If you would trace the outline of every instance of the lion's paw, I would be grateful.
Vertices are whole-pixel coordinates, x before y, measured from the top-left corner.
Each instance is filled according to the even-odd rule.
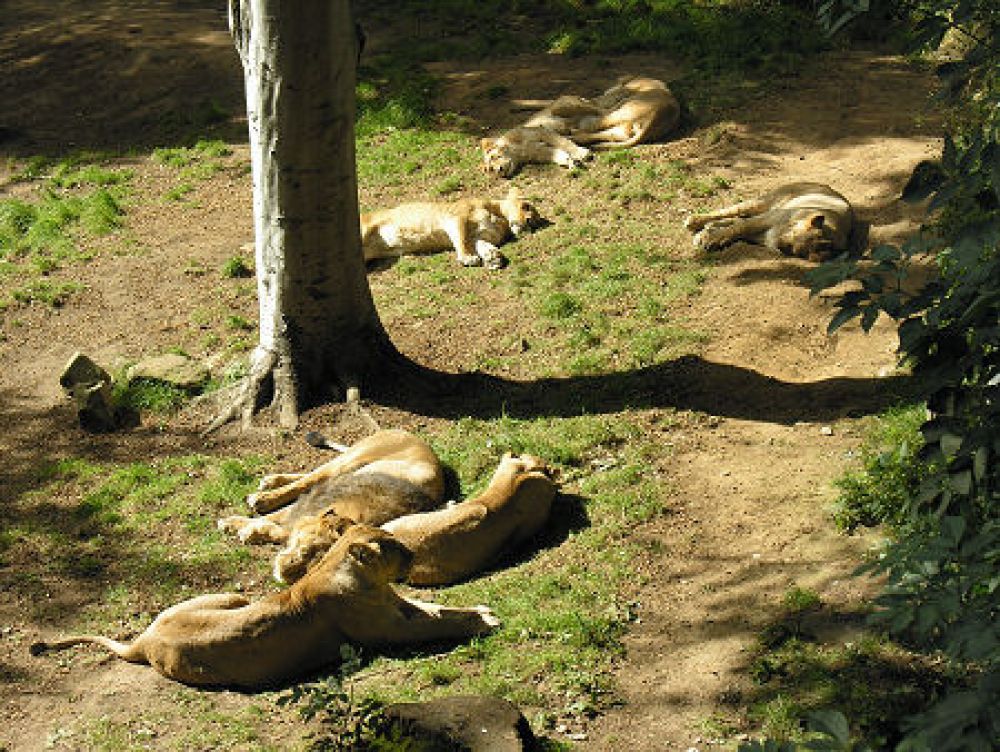
[[[241,542],[245,544],[256,544],[273,542],[272,531],[275,527],[274,523],[264,519],[259,519],[255,520],[248,520],[237,532],[238,537]]]
[[[238,532],[249,520],[248,518],[241,516],[229,516],[217,520],[216,526],[219,531],[224,532]]]
[[[506,260],[504,256],[498,252],[491,253],[483,257],[483,263],[486,268],[490,270],[501,270],[506,264]]]
[[[263,496],[259,493],[252,493],[247,496],[246,502],[251,511],[260,514],[259,507],[262,503],[261,498]]]
[[[474,607],[479,614],[483,623],[491,629],[494,629],[500,627],[502,622],[488,606],[482,605],[478,605]]]
[[[706,252],[716,250],[721,247],[718,237],[707,228],[696,233],[693,238],[693,244],[696,249]]]
[[[280,476],[274,474],[270,474],[262,477],[258,484],[258,490],[260,491],[273,489],[281,484]]]
[[[684,221],[685,228],[693,232],[700,230],[705,226],[705,222],[703,218],[697,215],[689,215]]]
[[[479,266],[483,264],[483,260],[477,255],[472,255],[470,256],[462,256],[458,257],[459,262],[464,266],[469,267],[475,266]]]

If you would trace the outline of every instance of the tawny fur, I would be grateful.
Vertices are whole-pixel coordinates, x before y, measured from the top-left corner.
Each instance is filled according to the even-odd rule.
[[[623,79],[593,100],[571,95],[561,96],[534,114],[522,125],[508,131],[496,138],[483,138],[480,145],[484,156],[484,170],[505,177],[512,177],[524,163],[553,163],[570,168],[579,166],[591,156],[590,149],[606,149],[632,146],[663,139],[676,129],[680,119],[680,106],[664,82],[651,78],[637,77]]]
[[[396,429],[379,431],[360,441],[332,460],[307,473],[266,475],[261,481],[258,492],[248,496],[247,503],[257,514],[267,516],[259,519],[279,527],[303,514],[297,507],[273,514],[320,484],[350,474],[375,474],[393,477],[416,487],[436,504],[443,498],[444,476],[440,462],[428,444],[410,432]],[[219,521],[220,528],[239,532],[250,518],[234,517]],[[307,514],[315,514],[324,507],[322,494],[317,494],[310,503],[305,504]]]
[[[361,234],[365,261],[415,254],[454,250],[458,261],[465,266],[483,265],[491,269],[500,269],[506,262],[498,247],[506,241],[538,226],[540,218],[534,206],[515,189],[511,189],[503,200],[467,199],[451,202],[429,202],[407,203],[390,209],[361,214]]]
[[[766,246],[783,254],[815,261],[824,261],[837,253],[849,250],[855,221],[853,210],[847,199],[828,185],[817,183],[801,182],[783,186],[758,199],[742,202],[713,212],[689,217],[684,225],[695,234],[693,240],[695,247],[705,251],[716,251],[739,240]]]
[[[486,568],[539,532],[547,521],[556,490],[551,471],[542,460],[529,455],[515,456],[507,454],[502,460],[486,490],[477,497],[431,512],[404,516],[383,525],[383,529],[390,531],[413,550],[415,559],[407,578],[412,585],[442,585],[466,579]],[[303,521],[297,528],[287,548],[275,559],[275,576],[289,582],[309,567],[308,559],[332,544],[344,530],[344,522],[331,513]]]
[[[239,594],[203,595],[178,604],[162,612],[146,630],[129,644],[96,635],[80,635],[53,642],[38,642],[30,647],[34,656],[83,643],[98,644],[126,661],[148,664],[168,678],[197,686],[225,686],[254,689],[277,685],[302,676],[337,661],[342,644],[349,642],[365,646],[396,645],[467,638],[491,631],[500,623],[487,607],[451,608],[404,598],[389,585],[406,575],[413,554],[387,531],[358,524],[348,529],[316,566],[290,588],[253,602]]]

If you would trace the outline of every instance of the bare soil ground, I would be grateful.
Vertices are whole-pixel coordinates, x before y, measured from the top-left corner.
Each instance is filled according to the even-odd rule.
[[[836,477],[859,440],[858,419],[885,404],[894,388],[895,330],[883,322],[867,336],[850,327],[829,338],[824,332],[832,310],[827,298],[810,298],[800,276],[809,265],[742,245],[720,254],[701,295],[687,303],[686,319],[712,336],[698,357],[667,364],[673,391],[660,402],[678,407],[677,420],[656,431],[668,451],[655,470],[671,492],[671,513],[635,534],[659,541],[662,555],[639,563],[650,582],[632,594],[640,609],[616,677],[623,702],[587,727],[586,749],[664,750],[703,747],[711,741],[702,724],[726,700],[753,692],[741,669],[755,633],[791,584],[814,588],[835,613],[865,599],[864,584],[847,576],[870,541],[838,535],[825,513]],[[94,438],[77,430],[55,380],[71,352],[82,349],[106,364],[135,359],[198,338],[192,312],[222,295],[236,314],[255,319],[253,296],[232,296],[199,267],[218,269],[250,236],[250,179],[236,168],[202,183],[190,205],[143,199],[128,214],[128,229],[142,253],[103,253],[71,274],[86,286],[63,307],[19,306],[0,312],[0,415],[3,421],[0,501],[9,511],[36,482],[35,469],[47,459],[75,456],[128,461],[163,453],[267,454],[281,467],[313,465],[322,457],[298,440],[262,431],[200,439],[195,422],[183,416],[120,435]],[[175,123],[165,116],[213,99],[238,112],[243,79],[220,13],[182,3],[68,12],[75,4],[13,3],[0,38],[2,152],[12,157],[90,149],[163,145]],[[715,199],[721,205],[801,178],[828,182],[853,199],[875,240],[896,239],[914,226],[916,215],[895,199],[914,164],[939,150],[937,120],[928,113],[929,76],[896,57],[832,52],[806,73],[775,84],[740,109],[719,109],[681,139],[643,148],[659,159],[683,159],[727,177],[733,188]],[[161,727],[132,730],[147,749],[177,748],[184,722],[166,709],[199,702],[147,669],[92,657],[33,662],[25,647],[41,633],[55,632],[89,596],[74,583],[52,583],[50,620],[31,621],[16,587],[0,588],[0,749],[84,749],[71,733],[74,726],[106,716],[165,717]],[[493,131],[518,116],[481,93],[498,82],[532,100],[566,92],[593,93],[620,71],[676,76],[678,63],[649,55],[597,60],[528,56],[473,64],[447,63],[432,68],[445,81],[440,104]],[[386,323],[399,348],[423,363],[445,371],[471,368],[468,355],[514,322],[488,322],[471,306],[464,321],[391,320]],[[270,700],[223,692],[209,695],[212,713],[254,712],[276,724],[266,741],[249,739],[240,748],[282,747],[299,738],[295,718]],[[138,196],[161,196],[170,182],[160,165],[136,156],[134,190]],[[431,429],[447,418],[374,405],[371,412],[381,425]],[[538,168],[524,178],[543,204],[559,196],[549,168]],[[301,430],[324,427],[339,416],[335,405],[306,414]],[[14,556],[0,563],[0,582],[11,583],[22,563]],[[663,222],[679,226],[685,206],[676,204],[663,210]],[[232,123],[237,159],[245,159],[240,122]],[[377,300],[392,271],[371,277]],[[1,174],[0,197],[20,190]],[[213,749],[211,738],[183,748]],[[55,509],[73,500],[51,499]]]

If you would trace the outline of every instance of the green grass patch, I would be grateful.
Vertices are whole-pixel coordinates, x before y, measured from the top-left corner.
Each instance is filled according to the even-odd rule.
[[[867,740],[876,749],[892,749],[898,741],[898,720],[928,707],[946,684],[955,679],[945,674],[944,664],[910,652],[902,646],[864,627],[864,614],[839,614],[829,611],[814,592],[794,588],[787,593],[776,618],[761,631],[756,647],[751,652],[748,671],[756,686],[741,700],[749,706],[749,718],[764,736],[774,740],[799,742],[806,738],[804,719],[816,711],[837,710],[851,720],[853,735]],[[820,640],[815,635],[822,631],[843,637]]]
[[[14,288],[9,293],[12,300],[22,304],[37,303],[55,308],[61,307],[75,293],[83,289],[83,284],[69,281],[57,281],[49,279],[36,279]],[[0,299],[0,310],[8,304]]]
[[[188,167],[208,160],[226,157],[232,154],[231,148],[223,142],[218,140],[200,140],[190,147],[162,148],[154,150],[152,154],[153,160],[166,166],[177,168]]]
[[[418,176],[421,181],[444,186],[453,185],[455,180],[462,184],[464,174],[471,183],[480,159],[471,140],[463,134],[449,131],[429,131],[413,129],[387,131],[376,136],[358,138],[357,162],[359,182],[365,187],[398,186],[412,176]]]
[[[229,258],[224,264],[221,271],[223,277],[228,279],[247,278],[252,277],[254,273],[252,264],[242,256],[238,255]]]
[[[897,407],[869,420],[865,438],[860,448],[860,468],[848,472],[834,482],[839,491],[834,507],[834,518],[839,527],[850,532],[858,527],[885,524],[891,529],[903,528],[910,517],[909,510],[922,482],[933,470],[917,459],[917,454],[924,443],[919,428],[926,419],[926,410],[922,404]]]
[[[14,303],[41,303],[52,306],[62,305],[70,295],[83,288],[77,282],[52,280],[45,276],[59,269],[88,260],[95,254],[93,240],[109,234],[121,227],[125,213],[123,206],[131,173],[86,163],[82,157],[55,162],[48,160],[28,160],[24,179],[48,180],[27,197],[0,199],[0,274],[5,278],[5,293],[0,294],[0,309]]]
[[[115,406],[140,413],[148,411],[160,415],[169,415],[181,408],[191,397],[191,392],[178,386],[161,381],[141,378],[130,379],[124,378],[115,380],[112,392]]]
[[[449,653],[430,656],[376,658],[359,679],[365,692],[383,701],[465,692],[497,694],[538,712],[536,719],[543,727],[557,718],[593,716],[616,696],[609,672],[622,653],[621,639],[636,611],[621,596],[624,586],[635,582],[634,560],[643,552],[626,540],[627,529],[664,511],[663,486],[648,481],[648,464],[663,450],[644,443],[632,423],[622,416],[581,416],[573,418],[521,420],[505,417],[492,421],[460,420],[444,433],[430,437],[436,452],[458,474],[463,498],[483,490],[504,451],[539,454],[562,471],[564,491],[557,499],[548,536],[534,553],[521,553],[492,572],[463,584],[438,591],[438,599],[449,604],[489,603],[504,623],[499,632],[458,647]]]
[[[77,460],[48,463],[38,469],[39,485],[7,511],[7,533],[16,543],[16,556],[36,562],[35,571],[43,582],[50,577],[68,578],[92,593],[76,620],[81,627],[119,633],[122,621],[142,629],[152,615],[174,602],[199,592],[231,589],[233,580],[246,575],[253,558],[250,549],[235,544],[215,529],[215,521],[223,512],[242,505],[263,467],[262,458],[220,459],[199,455],[184,455],[128,464],[99,463]],[[72,505],[56,510],[48,504],[53,495],[77,500]],[[31,586],[0,578],[15,593]],[[255,579],[267,579],[265,564]]]

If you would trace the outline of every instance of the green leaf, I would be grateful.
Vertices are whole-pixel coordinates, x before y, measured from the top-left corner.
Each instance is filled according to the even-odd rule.
[[[843,308],[836,313],[831,320],[827,328],[827,333],[832,334],[844,324],[861,314],[862,310],[857,305]]]
[[[963,441],[963,436],[952,433],[942,433],[939,439],[941,449],[947,457],[952,457],[958,452],[962,445]]]
[[[972,474],[970,470],[966,469],[953,474],[949,474],[949,484],[952,490],[956,493],[963,496],[967,496],[970,492],[972,488]]]
[[[830,711],[817,711],[809,715],[807,723],[810,730],[827,735],[841,744],[842,748],[847,749],[850,741],[850,734],[848,721],[842,712],[829,710]]]
[[[861,319],[861,327],[865,332],[869,332],[876,321],[878,317],[880,310],[876,305],[872,304],[864,309]]]

